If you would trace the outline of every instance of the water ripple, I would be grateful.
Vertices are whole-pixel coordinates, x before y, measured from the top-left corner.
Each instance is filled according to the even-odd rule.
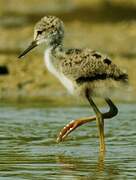
[[[98,138],[96,124],[95,122],[87,124],[73,132],[65,142],[58,144],[55,142],[57,134],[62,127],[72,119],[85,116],[90,115],[90,108],[81,108],[83,107],[75,108],[28,108],[0,107],[0,143],[1,141],[0,150],[0,177],[7,180],[18,179],[46,179],[65,179],[135,179],[136,173],[136,132],[135,133],[136,122],[135,113],[136,105],[127,104],[129,105],[119,105],[120,112],[119,115],[111,120],[105,120],[105,129],[107,149],[105,159],[101,159],[98,152]],[[93,114],[92,110],[91,114]]]

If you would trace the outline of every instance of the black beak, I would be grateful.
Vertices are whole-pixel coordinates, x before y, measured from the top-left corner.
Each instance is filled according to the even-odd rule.
[[[28,48],[23,51],[19,56],[18,58],[21,58],[30,51],[38,45],[37,42],[38,41],[33,41],[28,47]]]

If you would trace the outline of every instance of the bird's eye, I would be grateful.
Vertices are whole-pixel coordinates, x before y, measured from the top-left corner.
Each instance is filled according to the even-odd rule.
[[[42,31],[37,31],[37,34],[40,35],[42,34]]]

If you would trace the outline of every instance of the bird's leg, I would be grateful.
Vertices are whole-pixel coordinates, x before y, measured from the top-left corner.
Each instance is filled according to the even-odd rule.
[[[99,110],[96,105],[92,99],[88,94],[87,96],[86,96],[95,113],[96,113],[96,122],[98,127],[100,142],[100,151],[103,152],[105,151],[105,147],[104,134],[104,122],[102,114]]]
[[[112,101],[108,98],[105,99],[105,100],[109,106],[110,108],[111,109],[107,112],[103,114],[102,114],[104,119],[112,118],[113,117],[117,115],[118,113],[118,109],[117,108]]]
[[[88,122],[90,122],[96,120],[96,116],[92,116],[90,117],[86,117],[74,120],[73,120],[69,123],[63,128],[61,130],[57,138],[57,142],[63,141],[68,135],[69,134],[78,127]]]
[[[61,142],[62,141],[74,130],[78,127],[86,123],[91,122],[96,120],[96,116],[92,116],[90,117],[86,117],[74,120],[73,120],[65,126],[63,127],[65,128],[62,128],[57,138],[57,142]],[[117,114],[118,110],[117,108],[110,99],[105,99],[105,100],[109,106],[110,108],[108,112],[104,113],[102,113],[103,118],[106,119],[114,117]]]

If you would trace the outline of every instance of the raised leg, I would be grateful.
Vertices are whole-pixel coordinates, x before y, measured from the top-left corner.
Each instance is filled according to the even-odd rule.
[[[92,116],[90,117],[86,117],[74,120],[73,120],[69,123],[63,128],[61,130],[59,133],[58,137],[57,138],[57,142],[60,142],[64,140],[68,135],[69,134],[78,127],[88,122],[90,122],[96,120],[96,116]]]
[[[81,118],[74,120],[73,120],[69,123],[63,128],[61,130],[57,138],[57,142],[61,142],[62,141],[74,130],[78,127],[86,123],[91,122],[96,120],[96,116],[90,116],[92,117],[87,117]],[[110,108],[108,112],[104,113],[102,113],[103,118],[106,119],[114,117],[116,115],[117,115],[118,110],[117,108],[110,99],[106,98],[108,99],[105,99],[105,100],[109,106],[109,108]]]
[[[110,108],[111,109],[107,112],[102,114],[104,119],[112,118],[113,117],[117,115],[118,113],[118,109],[117,108],[111,100],[112,99],[106,98],[105,100],[109,106]]]

